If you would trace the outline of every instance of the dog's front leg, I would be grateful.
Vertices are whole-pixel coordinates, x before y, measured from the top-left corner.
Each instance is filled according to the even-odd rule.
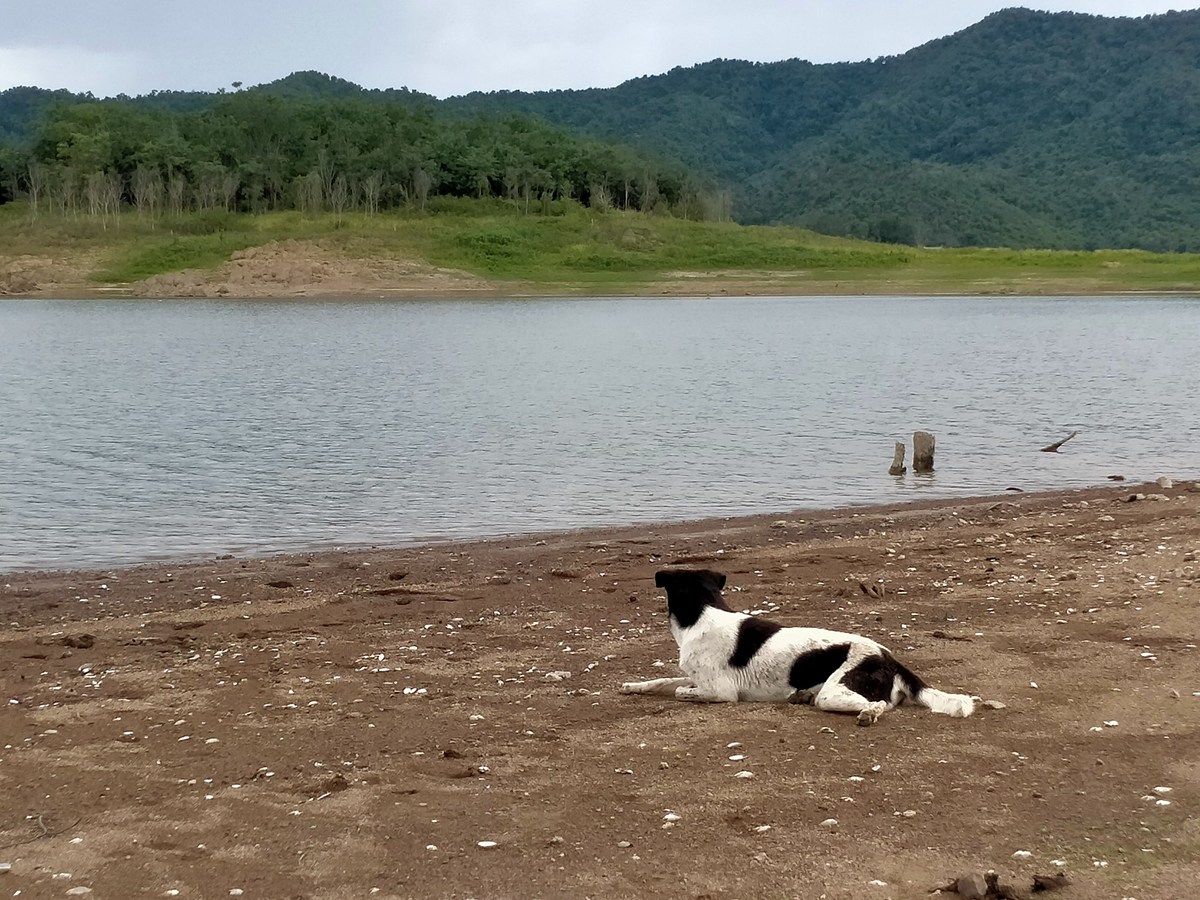
[[[697,702],[737,702],[739,698],[736,686],[690,685],[677,687],[674,693],[675,699]]]
[[[663,678],[640,682],[626,682],[621,685],[620,692],[626,694],[653,694],[672,697],[677,696],[677,690],[686,687],[690,687],[694,684],[690,678],[682,677]]]

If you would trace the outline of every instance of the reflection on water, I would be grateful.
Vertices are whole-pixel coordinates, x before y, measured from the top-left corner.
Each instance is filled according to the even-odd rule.
[[[145,559],[420,540],[892,501],[912,498],[1103,483],[1107,475],[1193,477],[1197,474],[1200,305],[1195,299],[724,298],[720,299],[520,300],[400,302],[66,301],[0,304],[0,569],[97,565]],[[894,443],[920,427],[938,436],[937,473],[927,478],[886,476]],[[1075,428],[1082,432],[1057,455],[1036,452]]]

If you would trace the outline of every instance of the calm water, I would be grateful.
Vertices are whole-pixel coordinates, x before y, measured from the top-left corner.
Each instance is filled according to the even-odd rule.
[[[892,501],[913,498],[1104,483],[1107,475],[1195,477],[1200,471],[1200,301],[1194,299],[730,298],[388,302],[84,301],[0,303],[0,570],[101,565],[150,559],[368,544]],[[937,473],[925,478],[886,476],[894,439],[908,440],[918,427],[938,436]],[[1056,455],[1036,451],[1074,429],[1083,432]]]

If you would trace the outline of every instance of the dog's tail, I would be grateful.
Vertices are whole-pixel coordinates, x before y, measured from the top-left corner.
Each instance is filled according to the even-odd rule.
[[[950,693],[929,687],[922,679],[899,662],[895,661],[896,671],[906,697],[917,704],[935,713],[964,718],[974,713],[975,701],[970,695]]]

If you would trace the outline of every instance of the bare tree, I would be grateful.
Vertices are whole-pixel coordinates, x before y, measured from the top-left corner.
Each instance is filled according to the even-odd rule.
[[[298,189],[298,200],[301,211],[307,214],[319,213],[323,207],[323,191],[321,174],[315,169],[299,180]]]
[[[234,208],[238,192],[241,186],[241,180],[239,176],[236,172],[226,172],[221,183],[221,187],[224,204],[226,211],[232,211]]]
[[[413,190],[414,196],[418,199],[421,209],[424,210],[430,192],[434,184],[434,180],[424,167],[418,167],[413,174]]]
[[[153,219],[161,205],[163,193],[163,180],[161,174],[156,168],[139,165],[133,174],[131,185],[131,189],[136,209],[140,215],[148,213]]]
[[[475,181],[474,185],[477,199],[481,199],[491,194],[491,183],[489,177],[485,172],[478,172],[475,177]]]
[[[32,218],[36,221],[39,211],[39,204],[42,193],[46,190],[48,179],[48,173],[46,167],[38,161],[31,161],[28,167],[26,182],[28,190],[29,201]]]
[[[88,214],[94,217],[100,216],[103,206],[106,183],[105,175],[99,172],[95,172],[86,176],[84,190],[84,194],[88,207]]]
[[[507,199],[514,201],[518,200],[522,181],[521,170],[515,166],[511,165],[506,167],[503,178],[503,185]]]
[[[383,178],[382,172],[373,171],[363,181],[361,187],[365,209],[368,214],[378,214]]]
[[[330,203],[336,172],[332,155],[326,147],[321,147],[318,151],[317,166],[315,170],[318,173],[322,192],[322,198],[325,203]]]
[[[642,212],[648,213],[652,212],[656,209],[660,197],[657,180],[648,170],[644,175],[644,182],[639,205]]]
[[[175,215],[182,215],[187,201],[188,189],[188,183],[185,175],[181,172],[176,171],[171,174],[167,186],[167,200],[170,211]]]
[[[208,163],[197,166],[195,191],[198,208],[202,210],[215,209],[224,203],[226,178],[229,174],[225,167],[218,163]]]
[[[612,206],[612,196],[610,191],[607,186],[601,183],[593,183],[589,189],[590,201],[590,206],[595,209],[602,210],[609,210]]]
[[[118,173],[106,173],[104,179],[102,190],[102,202],[105,218],[112,217],[115,223],[119,224],[121,202],[124,192],[124,180]]]
[[[77,215],[79,209],[81,185],[79,175],[74,168],[65,165],[51,170],[49,190],[50,195],[54,197],[60,211],[64,216],[68,214]]]
[[[340,174],[335,176],[328,195],[330,207],[337,216],[340,221],[350,204],[351,192],[348,184],[345,178]]]

